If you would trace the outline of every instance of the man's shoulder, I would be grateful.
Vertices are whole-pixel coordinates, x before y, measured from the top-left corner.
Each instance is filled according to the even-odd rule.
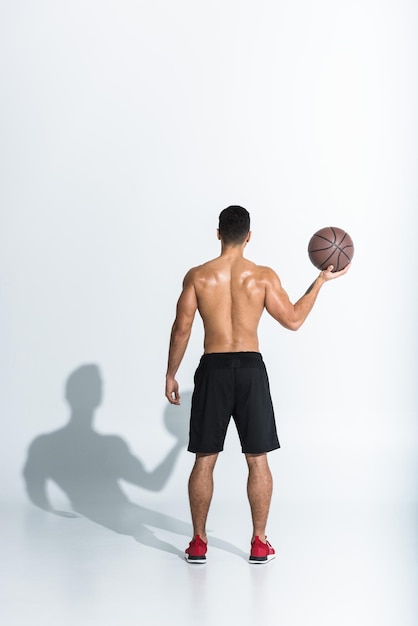
[[[202,264],[193,267],[188,270],[185,276],[185,280],[188,280],[196,278],[204,274],[213,270],[218,260],[219,259],[215,258],[202,263]]]
[[[251,262],[253,268],[255,272],[257,272],[258,276],[262,279],[268,280],[273,278],[276,274],[272,268],[268,266],[256,264]]]

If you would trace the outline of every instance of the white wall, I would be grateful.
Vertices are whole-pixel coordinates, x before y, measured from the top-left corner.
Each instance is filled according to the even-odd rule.
[[[153,2],[78,0],[72,2],[7,0],[1,6],[1,234],[1,412],[3,417],[2,492],[12,498],[24,498],[20,473],[29,443],[38,435],[63,426],[69,412],[62,393],[69,374],[83,363],[98,363],[105,382],[105,397],[97,415],[97,430],[120,434],[149,470],[157,465],[175,441],[162,423],[166,403],[163,393],[168,337],[183,276],[189,267],[219,254],[215,232],[219,210],[230,204],[241,204],[251,211],[253,236],[247,255],[257,262],[275,267],[293,301],[299,297],[317,275],[305,252],[309,238],[320,226],[335,225],[347,229],[355,242],[355,260],[348,276],[324,287],[315,310],[299,333],[290,333],[264,318],[260,330],[262,349],[269,371],[283,449],[271,458],[283,497],[411,500],[416,496],[416,258],[415,251],[417,184],[417,6],[405,0],[320,1],[157,1]],[[184,390],[191,390],[193,372],[202,349],[202,334],[199,320],[178,378]],[[192,459],[184,451],[166,493],[173,498],[182,487]],[[237,462],[235,435],[228,437],[231,453],[221,461],[233,478]],[[228,479],[219,488],[227,496]]]

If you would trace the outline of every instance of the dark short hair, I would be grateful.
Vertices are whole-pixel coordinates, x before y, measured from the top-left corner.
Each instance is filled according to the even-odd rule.
[[[238,245],[243,243],[250,229],[250,214],[244,207],[233,205],[224,209],[219,216],[219,230],[222,241],[228,245]]]

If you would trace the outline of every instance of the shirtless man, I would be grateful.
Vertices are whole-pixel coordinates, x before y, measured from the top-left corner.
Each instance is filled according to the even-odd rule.
[[[346,273],[350,267],[332,274],[332,265],[326,271],[322,271],[304,295],[293,305],[273,269],[257,265],[243,257],[244,249],[251,237],[249,213],[243,207],[231,206],[222,211],[219,217],[218,238],[221,242],[221,256],[190,270],[184,278],[183,289],[177,304],[177,311],[171,334],[166,379],[166,397],[171,404],[180,404],[179,388],[175,377],[187,347],[196,310],[200,313],[204,326],[204,353],[196,371],[191,413],[189,451],[196,453],[195,463],[189,479],[189,496],[194,535],[186,552],[186,559],[191,563],[205,563],[207,547],[206,522],[213,491],[213,472],[218,455],[222,450],[230,416],[234,418],[248,467],[247,491],[252,517],[253,529],[249,562],[264,563],[275,557],[274,550],[266,539],[265,531],[272,493],[272,478],[267,459],[267,452],[279,448],[267,374],[259,349],[257,329],[264,308],[280,324],[290,330],[297,330],[308,316],[323,284]]]

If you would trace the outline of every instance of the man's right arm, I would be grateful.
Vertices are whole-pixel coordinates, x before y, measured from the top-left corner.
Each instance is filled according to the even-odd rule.
[[[265,306],[267,311],[282,325],[287,329],[296,331],[303,324],[313,307],[322,286],[328,281],[339,277],[347,273],[351,265],[338,272],[331,272],[332,266],[325,270],[321,271],[316,279],[301,298],[294,305],[290,300],[287,293],[282,286],[280,280],[273,270],[268,269],[268,274],[266,284]]]
[[[190,270],[186,276],[183,283],[183,289],[178,301],[177,306],[176,317],[171,331],[168,362],[166,377],[166,386],[165,395],[171,404],[180,404],[180,397],[178,385],[175,376],[182,360],[187,347],[191,332],[193,322],[197,307],[197,299],[193,279],[193,270]]]

